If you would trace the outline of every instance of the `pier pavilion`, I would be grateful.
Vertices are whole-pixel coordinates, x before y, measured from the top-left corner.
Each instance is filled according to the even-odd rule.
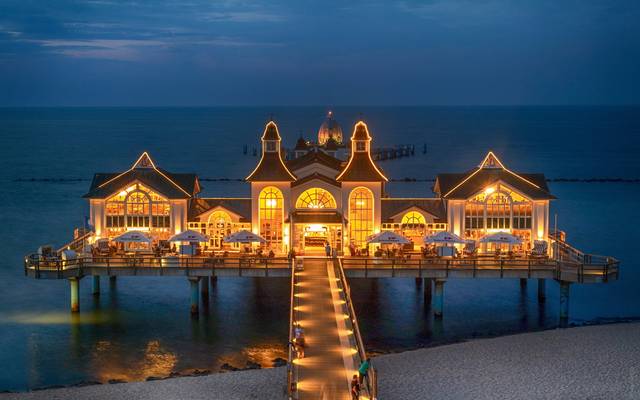
[[[374,248],[366,243],[368,237],[383,230],[391,230],[412,240],[406,250],[415,251],[424,246],[423,237],[439,231],[448,231],[475,241],[490,232],[509,232],[521,238],[523,244],[516,245],[515,250],[529,251],[536,240],[549,242],[549,202],[556,198],[549,192],[544,175],[512,172],[491,151],[471,172],[438,174],[433,190],[436,196],[420,198],[394,198],[386,190],[387,177],[371,156],[372,137],[365,121],[358,121],[354,126],[347,149],[350,153],[346,159],[340,159],[330,144],[342,144],[342,131],[331,115],[320,128],[317,143],[305,142],[296,144],[294,159],[285,160],[282,153],[282,139],[275,121],[268,121],[261,137],[261,158],[247,178],[250,196],[245,198],[201,197],[199,181],[195,174],[176,174],[158,168],[148,153],[143,153],[128,170],[120,173],[97,173],[85,198],[89,199],[91,223],[95,230],[92,240],[103,238],[111,239],[129,230],[141,230],[149,233],[155,240],[163,240],[188,228],[206,234],[210,239],[202,247],[211,250],[238,250],[238,244],[226,244],[222,238],[241,230],[250,230],[266,239],[265,248],[279,254],[287,254],[291,249],[301,255],[305,250],[321,248],[328,243],[341,254],[366,254]],[[493,251],[495,246],[485,244],[479,251]]]
[[[438,174],[433,189],[434,197],[394,198],[386,191],[387,177],[371,156],[372,135],[365,121],[355,123],[348,143],[344,143],[340,125],[329,115],[319,132],[317,141],[298,140],[292,157],[285,157],[278,125],[270,119],[262,131],[260,160],[246,178],[250,195],[246,198],[202,197],[198,176],[192,173],[173,173],[160,168],[146,151],[124,172],[95,174],[87,195],[92,229],[77,234],[73,241],[53,252],[42,251],[25,257],[24,274],[37,279],[69,279],[72,312],[79,311],[79,285],[81,278],[92,275],[94,296],[100,294],[100,276],[109,276],[113,284],[117,276],[181,276],[189,279],[192,315],[199,315],[200,296],[208,296],[210,279],[220,277],[287,277],[291,278],[288,375],[287,390],[290,398],[311,398],[321,388],[328,388],[335,397],[348,397],[348,383],[356,367],[367,358],[351,298],[348,280],[352,278],[415,278],[424,282],[424,302],[431,302],[435,317],[443,317],[445,283],[451,279],[519,279],[522,286],[531,278],[538,281],[538,299],[545,302],[546,280],[556,280],[560,287],[560,320],[566,322],[569,315],[570,284],[604,283],[619,278],[619,261],[612,257],[586,254],[569,245],[561,232],[549,232],[549,204],[555,198],[550,192],[543,174],[513,172],[490,151],[478,165],[467,172]],[[475,252],[441,254],[422,251],[424,237],[440,232],[480,246]],[[188,229],[207,236],[194,253],[183,253],[160,245],[174,235],[185,234]],[[368,239],[380,231],[391,231],[410,240],[400,252],[382,254]],[[225,242],[223,238],[246,229],[261,237],[263,253],[248,252],[244,245]],[[309,358],[302,359],[291,344],[299,327],[305,328],[310,345]],[[505,251],[498,251],[503,244],[482,240],[497,232],[518,239]],[[372,367],[367,374],[366,397],[377,397],[377,371]],[[139,242],[126,249],[108,245],[129,234]],[[327,242],[337,253],[325,258],[323,248]],[[460,250],[465,242],[454,245]]]

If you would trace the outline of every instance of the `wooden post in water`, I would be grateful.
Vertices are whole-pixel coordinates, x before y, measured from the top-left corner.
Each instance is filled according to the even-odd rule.
[[[424,285],[424,299],[425,305],[430,304],[432,300],[432,285],[433,279],[431,278],[423,278],[424,280],[423,287]]]
[[[538,303],[544,303],[546,298],[546,290],[545,292],[546,280],[544,279],[538,279],[537,290]]]
[[[117,277],[115,276],[110,276],[109,279],[109,287],[111,291],[115,290],[116,288]]]
[[[526,289],[527,285],[527,279],[525,278],[521,278],[520,281],[520,288],[522,289]]]
[[[95,275],[93,276],[92,277],[92,294],[95,296],[100,296],[100,277],[99,275]]]
[[[570,282],[564,281],[560,281],[560,310],[559,314],[561,326],[565,326],[569,318],[569,310],[570,288]]]
[[[207,276],[203,276],[205,277],[202,277],[200,282],[201,290],[201,295],[203,299],[208,298],[209,294],[209,277]]]
[[[80,278],[74,277],[69,278],[70,288],[70,297],[71,313],[75,313],[79,312],[79,286]]]
[[[444,293],[444,286],[445,280],[437,279],[435,281],[435,291],[434,312],[435,317],[442,317],[443,313]]]
[[[200,277],[189,277],[188,279],[190,283],[190,298],[191,302],[190,309],[192,315],[198,315],[199,311],[199,285]]]

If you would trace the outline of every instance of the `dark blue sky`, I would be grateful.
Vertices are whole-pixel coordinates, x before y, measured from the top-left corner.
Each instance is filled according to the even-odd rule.
[[[1,0],[0,5],[0,106],[42,105],[329,105],[640,104],[640,1],[546,0],[356,1],[241,1],[161,0],[148,1],[86,0]]]

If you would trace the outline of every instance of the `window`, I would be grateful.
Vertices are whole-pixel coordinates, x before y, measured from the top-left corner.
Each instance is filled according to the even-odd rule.
[[[223,244],[223,238],[226,236],[232,234],[231,229],[232,221],[230,215],[223,211],[215,211],[211,213],[208,219],[208,226],[207,233],[210,238],[210,245],[215,248],[221,248]]]
[[[281,246],[282,242],[283,208],[283,196],[281,191],[274,187],[267,187],[261,191],[259,198],[259,213],[260,235],[266,240],[268,247],[275,248]]]
[[[296,208],[311,208],[315,209],[324,208],[336,209],[336,203],[334,197],[327,191],[321,188],[311,188],[302,193],[298,198],[296,202]]]
[[[349,202],[349,218],[350,239],[355,247],[364,247],[366,244],[366,240],[373,232],[373,205],[374,199],[373,194],[368,188],[360,187],[353,190],[350,195]]]
[[[487,229],[505,229],[507,230],[511,228],[510,224],[511,198],[501,192],[496,192],[487,197],[486,210],[486,225]]]
[[[127,228],[156,230],[167,232],[171,225],[170,210],[170,204],[167,199],[140,184],[135,184],[118,193],[107,199],[105,207],[106,211],[105,226],[114,234]]]
[[[276,142],[274,141],[267,141],[266,144],[266,151],[269,152],[275,152],[276,150]]]
[[[357,141],[356,144],[356,151],[358,152],[362,152],[366,151],[366,145],[364,141]]]
[[[531,229],[531,223],[532,207],[530,203],[517,203],[512,205],[513,215],[513,229]]]
[[[404,215],[402,222],[403,227],[412,228],[418,228],[416,227],[424,226],[426,222],[424,217],[420,212],[411,211]]]

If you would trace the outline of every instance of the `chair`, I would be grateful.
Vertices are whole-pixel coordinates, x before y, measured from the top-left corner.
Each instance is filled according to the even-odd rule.
[[[535,240],[533,249],[531,251],[531,257],[538,258],[544,258],[548,256],[548,244],[546,241],[542,240]]]

